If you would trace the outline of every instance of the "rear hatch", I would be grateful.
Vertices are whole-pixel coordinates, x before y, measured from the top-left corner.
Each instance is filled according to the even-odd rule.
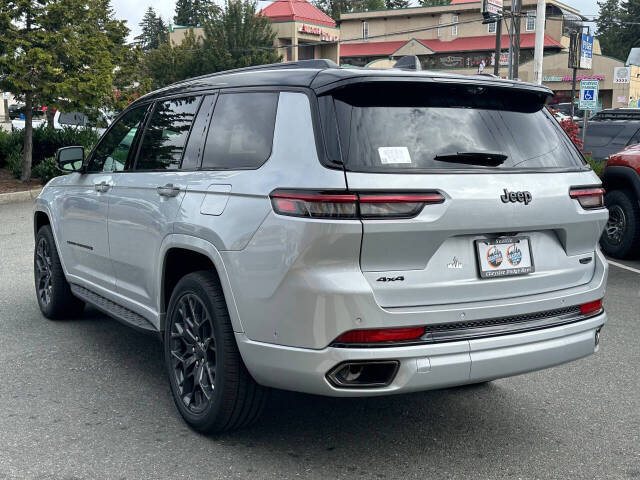
[[[583,209],[578,201],[570,196],[571,187],[596,186],[599,182],[552,116],[543,107],[547,98],[539,90],[432,83],[387,83],[379,81],[346,86],[319,98],[329,155],[343,162],[348,190],[365,194],[439,193],[445,201],[430,203],[412,218],[364,219],[360,265],[382,307],[408,307],[503,299],[569,288],[587,283],[594,276],[594,252],[602,227],[604,214]]]

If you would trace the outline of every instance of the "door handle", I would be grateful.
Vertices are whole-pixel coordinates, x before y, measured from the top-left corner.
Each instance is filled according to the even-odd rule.
[[[180,192],[180,187],[169,183],[163,186],[158,186],[157,189],[158,194],[162,196],[169,197],[176,197]]]
[[[94,185],[96,191],[101,193],[105,193],[106,192],[110,189],[111,185],[104,181],[101,182]]]

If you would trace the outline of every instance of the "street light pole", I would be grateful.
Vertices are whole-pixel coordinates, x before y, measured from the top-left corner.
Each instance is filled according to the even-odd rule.
[[[501,49],[502,24],[503,16],[499,16],[496,22],[496,38],[494,58],[494,75],[499,76]]]
[[[543,62],[544,40],[544,35],[546,15],[546,7],[545,0],[538,0],[537,5],[535,29],[536,29],[535,38],[534,63],[534,82],[540,85],[542,84],[543,76]]]

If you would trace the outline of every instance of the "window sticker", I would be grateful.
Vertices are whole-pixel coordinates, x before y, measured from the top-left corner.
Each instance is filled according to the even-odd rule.
[[[407,147],[379,147],[378,151],[380,158],[382,164],[411,164],[412,162],[410,154]]]

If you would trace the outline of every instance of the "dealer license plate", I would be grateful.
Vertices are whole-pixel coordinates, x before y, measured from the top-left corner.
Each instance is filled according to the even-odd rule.
[[[479,269],[481,278],[494,278],[498,277],[522,275],[534,272],[534,266],[530,246],[530,242],[528,237],[502,237],[498,238],[481,240],[476,240],[476,246]]]

